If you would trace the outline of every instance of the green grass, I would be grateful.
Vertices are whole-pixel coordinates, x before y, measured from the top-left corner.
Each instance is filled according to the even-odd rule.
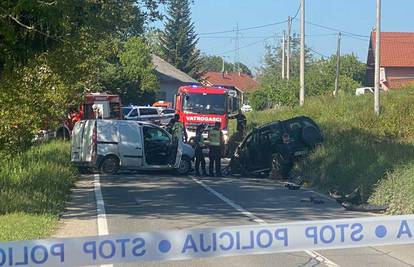
[[[248,118],[250,128],[267,122],[289,118],[294,116],[303,115],[311,117],[320,125],[325,137],[325,142],[323,147],[314,153],[299,166],[302,172],[311,179],[313,185],[324,191],[335,189],[348,192],[356,187],[361,187],[364,199],[370,199],[374,202],[386,204],[390,206],[389,212],[394,214],[407,213],[414,213],[414,206],[407,203],[414,198],[414,182],[411,174],[414,174],[414,111],[414,91],[407,89],[403,91],[381,94],[382,106],[382,112],[379,118],[373,112],[373,96],[369,95],[361,97],[349,96],[342,96],[335,99],[329,96],[316,98],[308,98],[305,107],[285,108],[251,113]],[[405,187],[404,191],[398,188]]]
[[[56,225],[59,213],[63,210],[65,201],[67,200],[70,190],[76,178],[76,170],[70,166],[69,143],[59,142],[53,142],[39,146],[36,146],[25,152],[16,155],[9,159],[0,161],[0,241],[27,239],[34,239],[48,236],[52,232]]]

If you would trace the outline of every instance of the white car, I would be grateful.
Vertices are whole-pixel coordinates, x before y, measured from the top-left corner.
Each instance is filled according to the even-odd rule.
[[[241,109],[242,112],[249,112],[253,111],[252,107],[249,105],[246,104],[242,106]]]
[[[158,110],[160,117],[160,124],[163,125],[167,125],[170,121],[175,116],[176,112],[174,109],[166,108],[158,108]]]
[[[357,88],[355,92],[355,95],[358,96],[366,94],[374,94],[374,88],[372,87],[360,87],[362,88]],[[380,93],[384,92],[385,91],[381,88],[379,89]]]
[[[144,121],[153,123],[158,125],[160,124],[161,116],[159,113],[158,108],[154,107],[146,106],[135,106],[131,105],[131,106],[122,107],[122,110],[125,121],[126,120]]]

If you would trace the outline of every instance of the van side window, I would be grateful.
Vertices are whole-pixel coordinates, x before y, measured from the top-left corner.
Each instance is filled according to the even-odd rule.
[[[137,128],[132,126],[133,125],[126,124],[122,124],[118,127],[120,127],[120,131],[119,131],[121,139],[122,142],[127,143],[137,144],[141,143],[140,135],[138,130]]]
[[[139,109],[140,113],[140,116],[147,115],[158,115],[158,113],[156,109],[146,108],[141,108]]]
[[[160,129],[153,127],[149,127],[145,126],[143,130],[144,134],[144,140],[147,142],[157,142],[168,143],[170,142],[170,138],[167,133]]]

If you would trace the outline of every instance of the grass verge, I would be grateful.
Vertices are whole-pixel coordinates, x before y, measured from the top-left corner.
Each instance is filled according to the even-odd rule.
[[[300,169],[308,177],[312,178],[312,184],[325,192],[334,189],[347,192],[359,186],[362,190],[363,198],[376,203],[386,204],[390,207],[389,212],[393,214],[414,213],[414,178],[414,146],[412,142],[414,137],[414,90],[407,89],[403,91],[387,93],[382,95],[382,112],[379,118],[373,113],[373,96],[369,95],[358,97],[352,96],[308,98],[304,107],[286,108],[251,113],[248,118],[250,128],[267,122],[289,118],[294,116],[305,115],[311,117],[320,125],[325,137],[325,145],[300,164]]]
[[[42,238],[50,235],[55,228],[58,220],[59,213],[63,211],[64,205],[69,195],[71,187],[76,178],[76,170],[70,166],[69,143],[61,142],[52,142],[42,145],[33,147],[29,150],[23,153],[18,154],[9,159],[0,161],[0,241],[23,240]]]

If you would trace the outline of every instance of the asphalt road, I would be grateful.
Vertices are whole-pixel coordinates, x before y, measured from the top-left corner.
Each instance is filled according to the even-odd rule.
[[[132,174],[106,175],[100,176],[102,194],[105,206],[107,226],[109,234],[177,229],[198,228],[252,224],[257,223],[255,217],[267,223],[275,223],[306,220],[345,218],[369,216],[363,213],[347,212],[332,200],[324,199],[325,204],[317,204],[302,202],[300,200],[311,196],[322,199],[317,193],[305,190],[291,191],[272,181],[259,179],[207,178],[181,177],[165,174]],[[178,261],[147,263],[142,266],[411,266],[405,258],[400,258],[383,248],[376,248],[368,247],[364,248],[320,251],[315,254],[307,252],[198,259],[189,261]],[[213,191],[222,195],[233,203],[243,208],[246,212],[242,212],[219,197]],[[135,264],[115,266],[137,266]]]

